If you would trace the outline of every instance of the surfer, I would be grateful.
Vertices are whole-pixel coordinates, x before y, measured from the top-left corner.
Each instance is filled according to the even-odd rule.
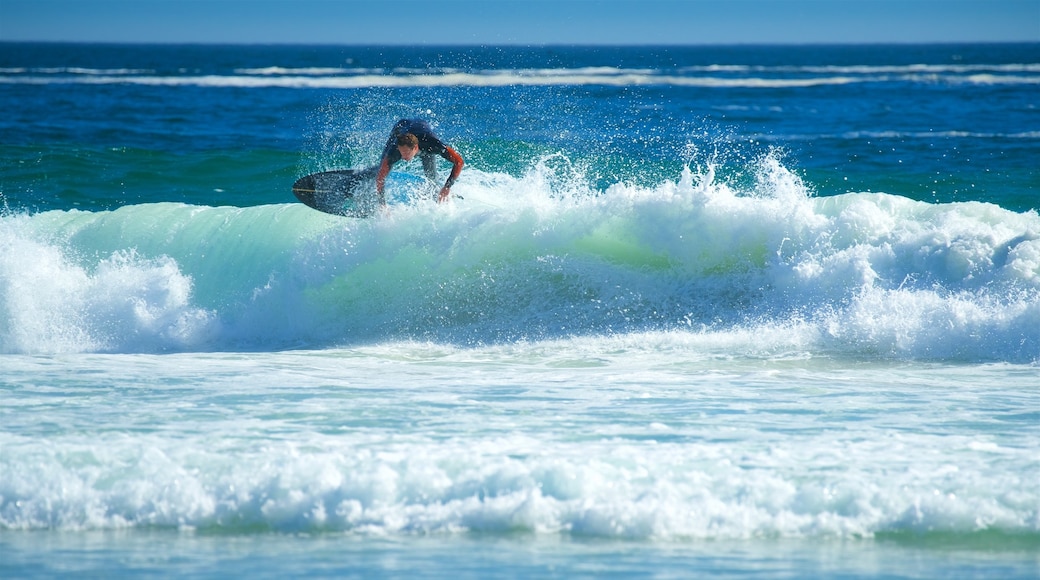
[[[395,124],[384,149],[376,178],[376,187],[381,205],[385,205],[384,184],[391,167],[400,160],[411,161],[418,153],[427,178],[432,181],[437,181],[437,173],[434,155],[439,155],[453,164],[452,170],[439,194],[438,203],[446,201],[450,194],[450,189],[458,177],[464,164],[462,157],[452,148],[444,143],[435,135],[427,122],[417,119],[402,119]]]

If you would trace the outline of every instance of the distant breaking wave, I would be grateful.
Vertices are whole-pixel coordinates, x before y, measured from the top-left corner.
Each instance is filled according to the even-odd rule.
[[[780,66],[776,67],[733,65],[686,66],[673,69],[594,67],[484,70],[466,70],[455,68],[394,68],[285,67],[275,66],[235,69],[226,73],[202,74],[197,71],[179,71],[174,75],[143,69],[97,69],[74,67],[50,68],[0,68],[0,83],[19,84],[130,84],[162,86],[328,89],[461,86],[486,87],[513,86],[664,86],[718,88],[799,88],[867,83],[1014,85],[1040,84],[1040,64],[1024,63],[996,65],[821,66]]]

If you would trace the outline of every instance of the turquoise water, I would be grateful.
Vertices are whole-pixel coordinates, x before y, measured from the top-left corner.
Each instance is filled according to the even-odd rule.
[[[1040,218],[1037,214],[1040,56],[1038,45],[658,48],[463,48],[1,45],[0,96],[5,107],[0,188],[0,573],[12,577],[68,574],[429,576],[1038,577],[1040,566]],[[369,220],[328,216],[294,202],[291,182],[312,171],[372,165],[397,117],[427,117],[468,162],[448,206],[417,198]]]

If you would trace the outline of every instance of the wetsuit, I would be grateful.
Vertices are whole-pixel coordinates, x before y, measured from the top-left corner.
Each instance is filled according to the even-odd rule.
[[[447,198],[447,192],[454,183],[461,171],[464,162],[459,154],[440,140],[433,132],[428,123],[419,119],[403,119],[396,123],[384,148],[377,178],[377,188],[382,200],[382,185],[386,175],[394,164],[402,159],[397,143],[398,137],[408,133],[414,134],[418,141],[419,157],[422,162],[425,174],[432,181],[436,181],[437,175],[435,160],[435,155],[439,155],[453,164],[453,169],[442,190],[440,197],[441,201]]]

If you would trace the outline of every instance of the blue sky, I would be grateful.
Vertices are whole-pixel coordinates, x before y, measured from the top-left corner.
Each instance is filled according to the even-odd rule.
[[[418,0],[0,0],[0,40],[147,42],[372,44],[689,44],[1040,41],[1040,0]]]

